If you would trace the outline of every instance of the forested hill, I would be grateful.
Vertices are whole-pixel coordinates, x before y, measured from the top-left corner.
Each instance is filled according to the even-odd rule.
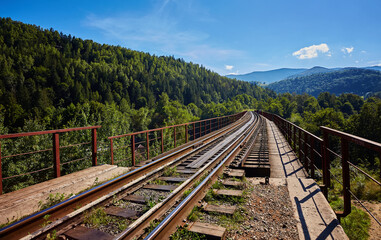
[[[152,110],[156,107],[162,93],[166,93],[170,100],[176,100],[183,105],[194,103],[198,106],[209,103],[220,103],[241,94],[247,94],[259,99],[271,92],[246,82],[229,79],[196,64],[188,63],[183,60],[172,57],[160,57],[117,46],[96,43],[91,40],[85,40],[60,33],[52,29],[45,30],[37,26],[14,21],[9,18],[0,18],[0,112],[5,115],[5,125],[13,128],[22,126],[26,119],[43,119],[58,108],[65,108],[72,104],[91,102],[106,103],[127,106],[133,109],[147,108]]]
[[[329,92],[338,95],[345,93],[353,93],[364,97],[367,94],[381,91],[381,72],[379,71],[355,68],[349,68],[342,70],[332,72],[320,73],[310,75],[287,79],[268,85],[269,88],[279,93],[285,93],[285,92],[301,94],[306,93],[310,94],[316,97],[322,92]]]

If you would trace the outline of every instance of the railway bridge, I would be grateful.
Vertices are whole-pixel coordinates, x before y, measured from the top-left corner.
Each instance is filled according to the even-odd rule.
[[[115,136],[100,136],[101,126],[96,126],[35,132],[0,135],[0,239],[191,239],[204,237],[210,239],[349,239],[340,224],[340,219],[350,214],[354,202],[365,209],[378,228],[380,212],[369,209],[351,190],[354,175],[361,174],[380,187],[380,183],[363,169],[353,163],[350,156],[354,148],[366,149],[366,153],[381,158],[381,144],[326,127],[321,127],[322,139],[276,115],[257,111],[215,118]],[[343,203],[341,212],[333,211],[327,200],[335,194]],[[332,163],[339,164],[340,173],[331,169]]]

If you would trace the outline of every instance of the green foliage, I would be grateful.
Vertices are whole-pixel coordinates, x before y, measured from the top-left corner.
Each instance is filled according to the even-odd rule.
[[[69,198],[74,194],[71,194],[67,196],[63,193],[56,193],[55,195],[53,194],[48,194],[50,195],[46,198],[45,202],[39,201],[38,205],[40,210],[40,211],[46,209],[59,203],[63,201],[68,198]]]
[[[102,206],[98,208],[92,209],[92,210],[86,213],[84,219],[83,223],[93,228],[98,228],[101,226],[113,226],[117,232],[120,232],[124,230],[128,226],[128,222],[127,220],[123,218],[113,217],[107,214]]]
[[[176,166],[174,167],[167,167],[164,169],[163,176],[165,177],[178,176],[179,174],[179,173],[175,171],[177,171],[177,167]]]
[[[370,218],[368,214],[364,211],[360,209],[353,206],[352,206],[350,214],[344,218],[340,218],[340,222],[345,232],[349,238],[349,239],[353,240],[368,239],[369,235],[368,230],[369,232],[370,224]],[[335,210],[338,211],[342,210],[343,202],[344,201],[340,198],[335,197],[334,196],[333,201],[330,202],[331,207]]]
[[[9,18],[0,18],[0,36],[6,41],[0,41],[0,104],[4,106],[5,112],[5,125],[10,127],[10,131],[16,131],[17,127],[21,127],[26,119],[36,119],[44,121],[48,128],[57,124],[53,119],[58,108],[68,108],[72,103],[76,106],[93,101],[105,105],[111,105],[121,106],[120,110],[123,114],[129,109],[136,109],[128,114],[136,116],[132,118],[132,130],[146,129],[149,124],[158,125],[191,121],[198,112],[192,105],[188,111],[187,105],[193,103],[199,106],[203,103],[219,103],[233,98],[240,94],[245,94],[259,98],[265,97],[270,91],[244,81],[239,81],[218,75],[202,66],[171,57],[160,57],[120,47],[96,43],[90,40],[84,40],[57,32],[52,29],[46,30],[36,26],[13,21]],[[151,124],[151,112],[162,99],[163,94],[167,94],[167,102],[159,107],[158,112],[161,116]],[[65,115],[61,115],[63,121]]]
[[[179,227],[176,232],[170,236],[170,239],[173,240],[197,240],[206,239],[206,237],[205,235],[192,232],[187,229],[183,227]]]
[[[377,92],[381,91],[381,74],[379,71],[354,68],[345,69],[326,73],[318,73],[306,76],[302,76],[294,78],[291,78],[270,84],[268,87],[279,93],[289,92],[298,94],[307,93],[316,97],[322,92],[328,92],[336,94],[348,93],[354,93],[358,95],[363,96],[373,92]],[[328,104],[323,107],[333,107]]]

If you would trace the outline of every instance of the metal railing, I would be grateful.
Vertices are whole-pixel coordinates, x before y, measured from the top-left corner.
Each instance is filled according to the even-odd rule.
[[[61,176],[61,166],[74,162],[77,162],[86,159],[90,157],[84,157],[77,159],[71,160],[64,162],[61,161],[61,155],[60,150],[91,144],[91,153],[92,165],[95,166],[97,165],[97,129],[102,126],[91,126],[89,127],[70,128],[66,129],[52,130],[34,132],[18,133],[12,134],[0,135],[0,140],[4,141],[12,139],[19,139],[29,137],[45,135],[52,135],[52,143],[51,147],[46,148],[37,150],[20,153],[13,153],[13,146],[11,142],[3,143],[3,151],[5,146],[9,145],[10,150],[9,148],[8,152],[12,152],[8,155],[2,156],[2,142],[0,142],[0,194],[4,193],[3,192],[3,181],[6,180],[33,174],[48,170],[53,169],[53,174],[56,178]],[[2,164],[2,160],[7,160],[12,158],[16,158],[29,157],[34,154],[45,153],[47,152],[52,152],[52,165],[30,171],[20,173],[15,175],[9,176],[3,176]],[[91,142],[86,142],[78,143],[62,146],[60,146],[60,134],[71,132],[80,131],[84,130],[91,130]],[[34,161],[29,161],[26,165],[39,165],[32,162]],[[46,155],[42,158],[48,165],[50,161],[45,161]],[[28,159],[21,159],[21,161],[28,161]],[[30,166],[32,168],[36,166]]]
[[[369,213],[372,218],[381,226],[380,221],[369,211],[355,194],[351,191],[350,184],[351,177],[350,173],[351,169],[355,169],[362,174],[381,187],[381,183],[365,171],[354,164],[350,162],[349,142],[357,146],[371,150],[377,153],[381,160],[381,143],[376,142],[330,128],[322,126],[320,128],[323,134],[323,139],[316,136],[277,115],[260,111],[257,112],[261,114],[276,124],[298,156],[300,160],[311,177],[315,178],[315,169],[319,172],[324,184],[320,186],[324,195],[328,200],[328,188],[332,188],[331,181],[331,176],[343,186],[343,193],[344,207],[342,212],[336,212],[338,217],[344,217],[351,213],[351,196]],[[340,166],[342,170],[341,179],[330,172],[331,156],[342,159]],[[337,145],[337,149],[335,152],[330,145],[330,138],[335,137],[339,139],[340,144]]]
[[[180,145],[186,143],[190,140],[194,140],[226,126],[242,117],[246,113],[244,112],[227,116],[208,119],[176,125],[153,129],[109,137],[110,145],[111,164],[118,164],[118,163],[130,166],[136,166],[139,162],[147,160],[169,150],[175,148]]]

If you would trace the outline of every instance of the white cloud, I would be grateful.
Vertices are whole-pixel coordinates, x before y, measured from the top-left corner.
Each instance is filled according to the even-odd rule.
[[[225,65],[225,69],[228,70],[232,70],[234,67],[235,66],[229,65]]]
[[[331,53],[329,52],[329,48],[327,44],[323,43],[319,45],[314,45],[307,47],[302,48],[299,50],[294,52],[293,55],[294,56],[295,56],[299,59],[308,59],[315,58],[318,56],[318,52],[325,53],[326,53],[328,52],[328,56],[331,56]]]
[[[342,52],[346,54],[349,54],[353,52],[354,48],[355,47],[345,47],[341,49]]]

